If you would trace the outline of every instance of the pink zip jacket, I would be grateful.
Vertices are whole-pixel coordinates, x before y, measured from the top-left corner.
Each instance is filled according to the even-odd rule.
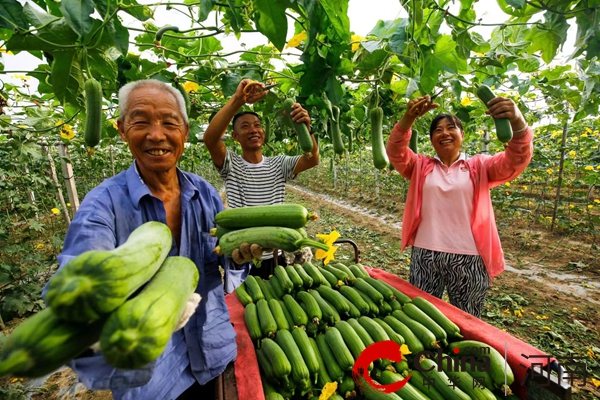
[[[492,156],[479,154],[469,158],[466,162],[474,188],[473,211],[471,221],[471,228],[476,246],[486,266],[490,279],[502,272],[505,268],[504,257],[495,221],[490,193],[490,189],[503,184],[517,177],[527,166],[531,160],[533,152],[533,133],[531,128],[527,127],[525,134],[510,141],[506,150]],[[398,172],[411,181],[403,216],[402,229],[401,250],[414,243],[414,239],[421,220],[422,190],[425,177],[433,170],[435,161],[433,157],[415,153],[408,147],[412,132],[411,130],[404,130],[396,123],[388,140],[386,150],[392,164]]]

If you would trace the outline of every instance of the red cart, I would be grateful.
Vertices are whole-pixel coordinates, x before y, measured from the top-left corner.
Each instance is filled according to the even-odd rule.
[[[372,277],[385,281],[412,298],[419,295],[432,303],[449,318],[458,325],[465,340],[477,340],[487,343],[505,356],[515,375],[515,381],[510,389],[522,399],[571,399],[571,386],[564,382],[560,382],[555,376],[550,374],[551,368],[560,373],[560,366],[553,357],[501,330],[447,303],[420,290],[401,278],[379,269],[365,267]],[[246,328],[244,320],[244,308],[233,292],[225,297],[230,313],[232,323],[237,334],[238,356],[233,366],[223,374],[218,390],[218,399],[233,400],[265,400],[259,373],[259,369],[252,341]],[[360,253],[355,243],[347,239],[340,239],[336,243],[347,243],[353,246],[355,251],[355,262],[360,262]]]

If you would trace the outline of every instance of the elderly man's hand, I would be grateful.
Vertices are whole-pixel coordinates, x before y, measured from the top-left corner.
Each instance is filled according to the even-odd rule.
[[[194,313],[201,300],[201,296],[197,293],[193,293],[189,298],[187,302],[184,310],[173,332],[175,332],[184,327]],[[90,346],[90,349],[95,353],[101,351],[100,342],[97,342]]]
[[[193,293],[188,300],[185,308],[174,331],[175,332],[184,327],[194,313],[201,300],[201,296],[197,293]]]

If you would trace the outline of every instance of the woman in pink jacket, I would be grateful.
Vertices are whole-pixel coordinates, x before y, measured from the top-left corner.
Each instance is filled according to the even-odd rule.
[[[409,283],[439,298],[447,288],[451,304],[475,316],[480,317],[491,279],[504,270],[505,264],[490,197],[490,189],[516,178],[530,162],[533,150],[532,142],[533,134],[519,109],[510,98],[497,97],[489,101],[487,114],[493,118],[509,118],[513,131],[513,137],[504,151],[492,156],[480,154],[470,157],[460,151],[464,133],[461,122],[455,115],[439,114],[432,121],[429,134],[436,153],[435,157],[415,153],[408,148],[411,135],[411,127],[416,119],[440,105],[431,103],[429,95],[409,101],[406,112],[393,129],[387,144],[387,153],[394,168],[410,181],[409,189],[403,217],[402,232],[402,251],[408,244],[412,246]],[[425,105],[419,103],[424,99],[428,100]]]

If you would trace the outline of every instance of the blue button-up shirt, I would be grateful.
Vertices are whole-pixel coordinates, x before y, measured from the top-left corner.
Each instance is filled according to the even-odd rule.
[[[190,258],[199,269],[200,279],[196,292],[203,296],[200,304],[186,326],[173,334],[163,354],[153,363],[140,370],[118,370],[108,365],[100,353],[75,359],[68,365],[76,372],[83,383],[92,390],[111,390],[116,400],[146,400],[175,399],[196,381],[204,384],[222,373],[228,364],[236,358],[237,352],[234,333],[225,301],[218,257],[213,251],[217,239],[209,235],[216,214],[223,209],[222,201],[215,188],[199,176],[177,170],[181,191],[181,207],[182,221],[180,247],[174,242],[169,256],[177,255]],[[87,194],[68,229],[62,253],[57,258],[61,267],[74,257],[88,250],[111,250],[125,242],[133,230],[148,221],[159,221],[166,224],[166,214],[163,202],[152,194],[139,175],[134,163],[128,170],[106,180]]]

